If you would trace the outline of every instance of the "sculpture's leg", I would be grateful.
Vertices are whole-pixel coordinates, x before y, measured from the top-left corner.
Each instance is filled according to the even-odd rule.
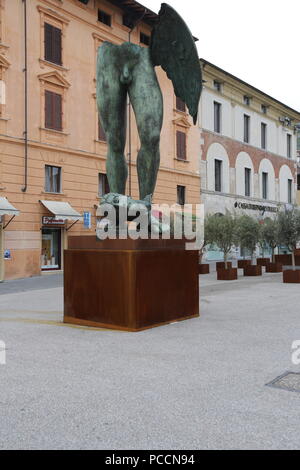
[[[139,183],[140,199],[144,199],[148,195],[153,194],[155,188],[160,161],[160,152],[159,147],[163,116],[163,102],[161,90],[151,61],[149,49],[143,48],[141,51],[141,57],[139,62],[134,68],[132,72],[132,81],[129,87],[129,95],[135,114],[141,145],[137,160],[137,167]]]
[[[117,47],[109,43],[105,43],[98,49],[97,74],[97,103],[102,125],[106,135],[108,148],[106,168],[110,188],[110,192],[122,194],[125,194],[127,176],[128,172],[124,153],[126,138],[126,103],[127,91],[125,86],[120,83],[120,73],[116,66],[118,50]]]

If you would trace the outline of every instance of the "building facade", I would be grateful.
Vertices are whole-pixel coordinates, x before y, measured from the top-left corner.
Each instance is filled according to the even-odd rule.
[[[118,45],[129,40],[144,47],[148,47],[151,31],[156,15],[133,0],[23,0],[0,0],[0,191],[0,280],[38,275],[43,272],[63,269],[63,251],[70,235],[95,234],[96,210],[101,195],[109,190],[106,175],[106,145],[104,132],[99,123],[96,105],[96,56],[99,45],[106,40]],[[161,140],[161,164],[153,203],[200,203],[199,155],[201,150],[198,128],[194,126],[183,105],[174,95],[172,84],[161,69],[156,69],[164,98],[164,122]],[[138,186],[136,170],[136,156],[140,146],[133,112],[131,114],[131,152],[127,141],[126,155],[130,168],[131,177],[128,183],[127,193],[138,199]],[[141,20],[132,32],[132,23]]]
[[[204,87],[200,105],[200,116],[199,120],[202,136],[201,173],[201,197],[207,214],[224,213],[228,210],[257,216],[258,218],[273,217],[280,207],[296,205],[297,195],[297,125],[300,121],[300,113],[296,111],[216,66],[202,59],[201,62],[203,71]]]

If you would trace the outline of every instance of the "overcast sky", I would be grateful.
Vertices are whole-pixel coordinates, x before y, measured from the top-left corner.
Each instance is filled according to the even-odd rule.
[[[166,0],[170,5],[174,7],[187,23],[195,37],[199,38],[197,45],[200,57],[209,61],[293,108],[300,111],[300,0],[213,0],[209,1],[193,0]],[[162,2],[158,0],[138,0],[155,12],[159,11]]]

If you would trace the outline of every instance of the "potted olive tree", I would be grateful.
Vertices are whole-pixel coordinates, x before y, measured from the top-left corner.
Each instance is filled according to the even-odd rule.
[[[210,270],[210,266],[207,262],[206,264],[202,263],[202,261],[205,249],[207,246],[213,243],[214,224],[214,220],[215,216],[213,215],[209,214],[205,216],[204,223],[204,236],[202,244],[199,251],[199,274],[209,274]]]
[[[217,280],[233,280],[237,279],[237,269],[232,267],[232,263],[228,261],[228,256],[232,248],[235,244],[236,236],[236,217],[227,211],[225,215],[215,215],[211,218],[209,222],[210,238],[210,243],[215,243],[224,254],[224,265],[217,265]]]
[[[267,263],[266,268],[266,273],[275,273],[282,272],[282,264],[275,261],[275,250],[279,243],[279,225],[277,217],[274,219],[267,218],[262,226],[261,231],[262,238],[265,242],[271,249],[271,262]]]
[[[261,227],[258,221],[252,217],[247,215],[243,215],[238,218],[237,225],[237,236],[240,244],[242,248],[248,249],[251,255],[251,264],[244,267],[244,276],[258,276],[262,275],[262,266],[258,265],[254,265],[254,255],[256,248],[261,236]]]
[[[257,261],[257,265],[260,265],[266,267],[270,262],[271,261],[269,257],[265,257],[265,251],[269,246],[269,245],[264,235],[264,227],[268,220],[271,220],[267,218],[259,221],[260,225],[260,238],[258,244],[261,250],[261,252],[262,256],[257,258],[256,263]]]
[[[293,209],[291,210],[283,211],[278,214],[279,233],[279,237],[280,243],[284,244],[292,253],[292,269],[284,270],[283,275],[283,283],[300,283],[300,270],[296,269],[295,258],[295,253],[298,244],[300,240],[300,213],[299,209]]]

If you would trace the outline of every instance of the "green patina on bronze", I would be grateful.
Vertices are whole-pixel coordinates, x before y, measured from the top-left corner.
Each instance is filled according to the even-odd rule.
[[[160,161],[160,136],[163,119],[163,99],[154,68],[161,65],[173,83],[175,94],[185,102],[196,124],[198,107],[202,86],[202,80],[200,64],[194,40],[188,28],[180,16],[168,4],[162,4],[159,16],[159,20],[152,34],[151,46],[146,48],[127,42],[119,46],[105,41],[98,50],[97,69],[97,104],[102,125],[106,134],[108,146],[107,163],[107,174],[111,193],[125,194],[125,190],[128,171],[124,153],[126,138],[126,103],[128,94],[135,114],[141,146],[137,158],[137,168],[139,185],[140,199],[143,200],[154,193]]]

